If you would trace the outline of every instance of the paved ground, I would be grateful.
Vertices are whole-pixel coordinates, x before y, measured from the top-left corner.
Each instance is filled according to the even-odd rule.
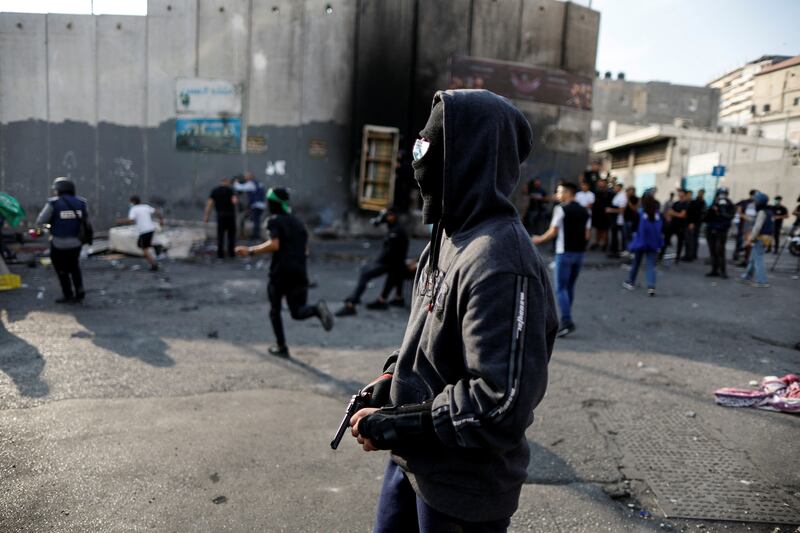
[[[327,447],[349,393],[376,374],[386,356],[401,340],[406,311],[368,312],[340,321],[329,335],[314,321],[286,323],[294,359],[281,361],[266,354],[272,338],[266,315],[264,262],[242,261],[220,263],[210,260],[168,263],[162,276],[143,271],[136,259],[93,258],[84,263],[89,293],[84,306],[55,307],[56,283],[51,269],[14,267],[28,287],[0,295],[0,531],[369,531],[385,456],[361,453],[349,440],[335,453]],[[512,531],[774,531],[794,531],[796,526],[665,518],[665,507],[688,504],[694,490],[717,497],[717,508],[745,512],[750,504],[740,499],[743,488],[766,501],[800,513],[800,470],[796,467],[800,416],[715,407],[711,391],[722,386],[742,386],[765,375],[800,371],[800,353],[791,347],[800,340],[799,282],[787,271],[772,275],[773,287],[762,290],[704,278],[701,263],[661,270],[658,298],[620,289],[624,269],[594,254],[579,281],[575,335],[556,343],[548,394],[529,433],[533,461]],[[358,261],[372,254],[379,242],[337,241],[315,243],[310,270],[318,285],[310,295],[336,303],[353,287]]]

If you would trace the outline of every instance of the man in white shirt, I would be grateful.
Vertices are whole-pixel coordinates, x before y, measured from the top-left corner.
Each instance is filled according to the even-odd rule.
[[[589,240],[592,225],[590,213],[576,201],[577,186],[573,183],[565,182],[558,187],[556,197],[560,204],[554,208],[550,227],[544,234],[532,236],[532,242],[537,246],[552,239],[556,239],[555,275],[557,300],[560,312],[560,325],[556,336],[563,337],[575,331],[576,327],[572,319],[571,309],[574,301],[575,285],[582,266],[585,250]]]
[[[612,200],[612,207],[607,208],[606,212],[613,217],[611,226],[612,236],[611,250],[608,257],[620,257],[622,242],[621,236],[624,223],[624,212],[628,202],[627,194],[625,193],[623,184],[619,182],[614,185],[615,195]]]
[[[575,197],[575,201],[583,207],[587,209],[591,215],[592,207],[595,201],[595,194],[590,189],[590,183],[583,181],[580,184],[581,190],[576,193]]]
[[[158,271],[159,267],[152,246],[152,242],[156,226],[152,218],[154,214],[159,218],[159,222],[163,226],[164,220],[160,211],[146,204],[142,203],[139,195],[133,195],[130,199],[130,208],[127,218],[118,220],[118,224],[135,224],[139,235],[137,242],[137,246],[143,250],[143,254],[150,266],[150,271]]]

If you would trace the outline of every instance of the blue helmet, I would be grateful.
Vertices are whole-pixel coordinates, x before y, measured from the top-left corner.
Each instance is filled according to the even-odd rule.
[[[757,208],[761,208],[765,207],[768,203],[769,199],[767,195],[759,191],[754,194],[753,199],[755,204]]]

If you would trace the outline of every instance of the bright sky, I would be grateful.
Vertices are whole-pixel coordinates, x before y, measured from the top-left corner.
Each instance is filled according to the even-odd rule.
[[[763,55],[772,54],[792,56],[800,54],[800,0],[575,0],[602,12],[597,63],[597,71],[625,72],[627,79],[639,81],[659,80],[701,86],[726,71]],[[80,13],[91,13],[93,4],[95,14],[146,14],[147,0],[25,0],[0,0],[0,11]]]
[[[0,11],[42,13],[55,13],[98,14],[147,15],[147,0],[0,0]]]
[[[601,20],[597,64],[597,71],[625,72],[627,79],[639,81],[659,80],[692,85],[703,85],[727,71],[763,55],[783,55],[792,56],[800,54],[800,0],[592,0],[592,8],[601,12]],[[579,0],[584,6],[590,0]]]

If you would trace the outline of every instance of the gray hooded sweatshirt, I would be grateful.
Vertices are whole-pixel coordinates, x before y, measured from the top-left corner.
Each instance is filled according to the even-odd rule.
[[[390,398],[394,406],[431,402],[436,440],[409,444],[392,450],[392,458],[406,473],[418,496],[437,511],[469,521],[484,521],[508,518],[515,512],[529,461],[529,448],[524,431],[533,423],[533,410],[545,394],[548,364],[557,327],[554,299],[547,272],[508,197],[518,182],[520,165],[530,152],[532,132],[526,118],[507,100],[487,91],[439,91],[433,101],[444,103],[444,161],[441,227],[420,257],[408,326],[397,357]]]

